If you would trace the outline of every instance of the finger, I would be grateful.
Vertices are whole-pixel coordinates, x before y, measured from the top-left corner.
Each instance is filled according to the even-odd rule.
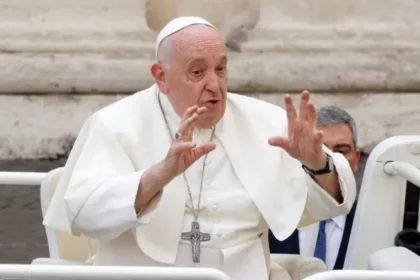
[[[307,119],[310,125],[314,127],[316,127],[317,119],[316,109],[314,104],[310,101],[308,103],[308,115]]]
[[[204,107],[200,107],[198,108],[196,113],[199,115],[200,115],[206,112],[207,111],[207,107],[203,106]]]
[[[305,90],[305,91],[302,92],[301,96],[300,107],[299,118],[302,120],[307,120],[308,118],[308,108],[309,96],[309,92]]]
[[[194,116],[194,115],[197,111],[198,110],[198,106],[195,105],[188,108],[187,109],[184,113],[183,117],[182,117],[180,126],[178,130],[179,134],[180,132],[182,136],[183,135],[186,133],[186,127],[185,122],[188,122],[189,119]]]
[[[172,145],[168,153],[168,155],[174,156],[178,156],[181,154],[194,148],[197,146],[195,143],[191,142],[177,142]]]
[[[203,114],[207,109],[205,106],[199,107],[196,105],[189,107],[185,112],[182,118],[182,120],[185,120],[189,118],[195,113],[197,113],[199,115]]]
[[[197,119],[198,119],[199,115],[195,112],[188,118],[182,121],[178,130],[178,131],[182,136],[183,137],[179,140],[186,140],[190,139],[192,135],[191,134]]]
[[[195,105],[187,109],[181,121],[180,128],[179,126],[178,132],[183,136],[181,140],[189,140],[190,138],[196,122],[198,118],[201,114],[205,113],[207,109],[206,107],[199,107]]]
[[[290,95],[288,93],[284,98],[286,109],[287,116],[289,123],[290,123],[294,122],[297,118],[297,113],[295,107],[294,107],[292,99]]]
[[[271,146],[275,146],[280,147],[286,150],[288,150],[290,148],[291,144],[290,140],[288,138],[280,137],[273,137],[269,139],[268,142]]]
[[[190,116],[198,110],[198,106],[197,105],[193,105],[195,106],[192,106],[188,108],[187,109],[184,113],[183,118],[182,116],[182,120],[188,119]]]
[[[193,150],[193,152],[195,156],[196,160],[197,160],[204,155],[214,150],[216,146],[214,143],[210,142],[208,143],[207,143],[198,147],[195,147]]]

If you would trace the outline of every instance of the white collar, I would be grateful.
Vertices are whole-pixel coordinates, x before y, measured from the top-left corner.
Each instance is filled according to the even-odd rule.
[[[346,215],[340,215],[342,216],[338,216],[331,219],[335,224],[337,226],[341,229],[344,230],[346,219]]]

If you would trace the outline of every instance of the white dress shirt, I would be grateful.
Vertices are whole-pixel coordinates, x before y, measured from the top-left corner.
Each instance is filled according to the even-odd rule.
[[[341,244],[343,234],[346,220],[346,215],[342,215],[337,217],[336,217],[327,221],[326,224],[325,230],[327,242],[326,247],[327,245],[326,252],[326,263],[328,270],[333,270],[338,254]],[[305,247],[305,242],[309,233],[308,231],[312,230],[310,226],[308,227],[304,227],[299,229],[299,247],[301,252],[303,252]]]

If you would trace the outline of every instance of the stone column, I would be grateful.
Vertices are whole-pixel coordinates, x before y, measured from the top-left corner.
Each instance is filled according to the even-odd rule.
[[[0,137],[0,158],[41,158],[65,155],[84,120],[95,110],[129,94],[148,87],[153,81],[149,73],[157,31],[173,17],[183,15],[198,15],[207,18],[220,28],[229,48],[230,91],[246,94],[281,105],[283,93],[298,94],[303,88],[313,91],[317,105],[334,104],[341,106],[354,115],[360,127],[361,144],[364,151],[368,152],[381,140],[394,134],[410,134],[420,130],[420,32],[420,23],[417,19],[420,8],[420,2],[416,0],[166,0],[18,0],[0,0],[0,58],[4,67],[0,67],[0,109],[2,113]]]
[[[254,29],[258,22],[260,17],[260,12],[261,4],[260,0],[203,0],[199,1],[193,0],[146,0],[145,13],[146,21],[151,30],[158,32],[172,19],[181,16],[188,16],[192,15],[202,17],[208,20],[219,29],[225,38],[229,48],[235,51],[240,51],[240,43],[246,39],[250,30]]]

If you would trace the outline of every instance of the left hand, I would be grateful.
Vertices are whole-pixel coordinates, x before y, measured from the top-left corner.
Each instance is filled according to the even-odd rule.
[[[313,170],[318,170],[324,168],[326,163],[326,155],[322,147],[323,132],[317,129],[317,124],[316,110],[314,105],[310,100],[310,95],[308,91],[302,91],[301,97],[299,117],[297,113],[290,95],[286,95],[284,99],[285,101],[288,124],[288,138],[282,137],[273,137],[269,139],[269,144],[273,146],[277,146],[282,148],[292,157],[296,159],[309,168]]]

